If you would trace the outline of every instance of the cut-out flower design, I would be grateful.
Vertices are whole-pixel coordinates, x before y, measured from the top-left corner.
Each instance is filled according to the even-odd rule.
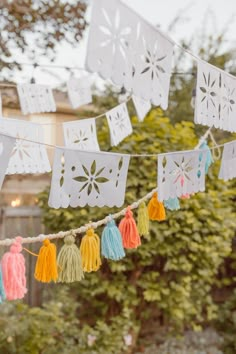
[[[174,161],[174,164],[178,167],[170,172],[173,177],[174,175],[174,182],[172,183],[177,184],[179,181],[182,188],[186,179],[190,181],[191,181],[190,174],[190,173],[193,169],[192,162],[192,158],[188,159],[190,160],[185,161],[185,157],[182,157],[182,159],[180,163]]]
[[[25,160],[24,159],[25,156],[31,159],[32,159],[31,154],[30,156],[29,150],[32,146],[33,145],[22,139],[27,139],[27,136],[21,136],[18,134],[17,133],[15,145],[11,154],[11,156],[18,155],[21,160]]]
[[[223,109],[227,110],[227,114],[229,115],[229,113],[233,111],[233,106],[235,105],[235,101],[233,96],[235,92],[235,88],[232,89],[228,88],[224,83],[224,87],[226,92],[225,96],[223,96],[224,106],[223,104]]]
[[[112,57],[116,53],[114,52],[119,51],[123,57],[124,59],[126,56],[125,51],[127,44],[128,36],[131,32],[131,28],[127,27],[122,28],[121,23],[121,15],[119,10],[117,9],[114,19],[110,18],[109,15],[104,8],[101,11],[103,15],[104,21],[105,19],[105,24],[99,26],[99,30],[102,32],[104,39],[100,42],[100,46],[103,47],[109,47]]]
[[[79,176],[72,178],[76,181],[82,183],[82,186],[79,191],[80,194],[83,190],[87,189],[87,191],[88,197],[92,192],[94,189],[99,195],[100,193],[100,184],[101,184],[109,182],[109,179],[103,176],[102,177],[103,170],[104,172],[105,167],[100,168],[102,169],[97,170],[96,161],[94,160],[91,165],[89,171],[83,164],[82,167],[84,172],[84,176]]]
[[[152,51],[147,48],[146,47],[146,52],[143,58],[145,67],[144,68],[140,74],[149,73],[152,80],[153,80],[160,77],[160,74],[162,74],[166,72],[163,66],[163,62],[167,55],[161,56],[159,56],[157,42],[155,42],[154,47],[153,45]]]
[[[209,104],[212,103],[213,106],[216,107],[215,105],[214,98],[215,97],[217,96],[216,91],[215,93],[214,88],[216,84],[216,79],[212,80],[210,73],[209,73],[207,77],[206,76],[204,72],[203,75],[205,86],[201,86],[200,89],[203,95],[201,102],[206,102],[207,109],[209,108]]]
[[[122,130],[126,128],[126,116],[123,112],[119,111],[118,111],[113,115],[112,119],[114,124],[117,129]]]
[[[88,142],[89,138],[86,131],[80,130],[79,131],[76,135],[75,133],[75,139],[74,137],[73,143],[77,145],[79,148],[84,149],[86,148],[87,140]]]

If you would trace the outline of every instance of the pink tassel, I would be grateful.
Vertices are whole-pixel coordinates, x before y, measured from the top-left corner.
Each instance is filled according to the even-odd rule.
[[[10,248],[10,252],[5,253],[2,258],[2,263],[1,261],[2,268],[3,282],[5,290],[7,300],[14,300],[23,298],[27,291],[26,285],[25,266],[25,261],[24,256],[20,253],[22,250],[22,237],[16,237],[14,242]]]

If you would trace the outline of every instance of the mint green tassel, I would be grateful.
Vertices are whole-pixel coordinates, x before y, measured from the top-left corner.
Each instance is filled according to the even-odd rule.
[[[0,267],[0,305],[6,298],[5,291],[3,283],[2,273],[1,266]]]
[[[115,220],[110,220],[107,224],[102,233],[101,243],[102,253],[102,254],[105,258],[110,259],[115,261],[121,259],[126,256],[125,255],[125,254],[122,242],[122,238],[121,234],[114,221]]]
[[[65,283],[70,283],[78,281],[81,281],[84,277],[82,266],[82,263],[81,256],[79,248],[75,245],[75,238],[72,234],[67,236],[66,236],[64,240],[65,244],[62,247],[59,253],[57,258],[57,262],[59,269],[58,282]]]
[[[176,196],[176,198],[169,198],[169,199],[164,201],[164,205],[167,209],[172,211],[177,210],[181,209],[180,208],[180,205],[179,200]]]
[[[200,149],[205,150],[207,150],[207,152],[205,166],[205,174],[207,174],[210,166],[211,166],[214,161],[212,156],[211,151],[208,145],[206,144],[208,143],[204,140],[200,146]]]

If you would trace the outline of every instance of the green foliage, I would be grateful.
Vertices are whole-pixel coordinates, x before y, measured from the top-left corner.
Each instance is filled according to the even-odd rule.
[[[235,354],[236,352],[236,290],[234,290],[233,293],[227,301],[221,306],[218,319],[217,322],[217,326],[222,335],[224,339],[223,348],[225,354]]]
[[[56,299],[46,304],[41,308],[32,308],[20,302],[13,302],[4,304],[0,309],[0,352],[6,354],[59,354],[101,354],[105,353],[114,354],[120,353],[128,349],[123,338],[128,334],[132,324],[130,320],[130,311],[123,311],[121,315],[113,318],[107,324],[102,321],[97,321],[93,327],[86,325],[81,326],[76,315],[77,302],[68,301],[68,291],[58,285],[59,293],[57,289]]]
[[[217,177],[219,166],[218,162],[211,168],[207,182],[206,192],[197,194],[189,200],[181,200],[181,210],[167,213],[167,221],[160,223],[152,222],[149,236],[142,240],[142,246],[135,250],[127,251],[127,257],[119,262],[112,262],[104,260],[101,270],[96,273],[86,275],[86,279],[80,283],[73,286],[72,292],[80,294],[77,299],[80,307],[80,320],[84,323],[88,322],[92,325],[100,320],[106,323],[114,316],[120,315],[123,311],[132,310],[132,321],[142,329],[148,319],[158,318],[160,322],[169,325],[169,328],[181,329],[185,327],[192,327],[196,330],[200,329],[203,322],[216,318],[218,309],[212,298],[211,293],[219,268],[223,261],[231,252],[231,245],[234,234],[235,220],[233,211],[235,192],[230,183],[222,183]],[[133,118],[134,134],[119,145],[119,151],[125,152],[154,154],[162,152],[191,149],[196,145],[198,140],[191,122],[183,122],[172,125],[169,119],[163,116],[163,112],[158,109],[154,109],[145,120],[143,124],[137,123],[137,118]],[[114,211],[107,208],[88,208],[49,210],[47,204],[47,192],[41,198],[41,205],[44,210],[45,223],[52,232],[77,227],[91,220],[95,221]],[[127,183],[126,204],[133,202],[156,186],[156,158],[149,157],[141,159],[132,158]],[[100,143],[106,148],[108,139],[107,127],[103,125],[99,132]],[[99,229],[98,234],[103,231]]]

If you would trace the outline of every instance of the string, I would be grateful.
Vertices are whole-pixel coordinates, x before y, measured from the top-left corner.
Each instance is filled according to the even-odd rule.
[[[42,242],[46,239],[50,240],[63,238],[66,236],[70,235],[71,233],[78,234],[85,233],[88,229],[92,228],[95,229],[100,226],[107,224],[110,220],[111,216],[114,220],[124,215],[127,209],[127,207],[126,207],[114,214],[107,216],[104,218],[95,222],[91,222],[87,224],[76,229],[74,229],[67,231],[61,231],[57,233],[53,234],[46,235],[42,234],[38,235],[39,236],[23,238],[22,243],[31,243]],[[137,201],[131,204],[130,207],[132,210],[138,208],[139,204],[145,201],[150,199],[157,190],[157,188],[153,189],[153,190]],[[14,239],[3,239],[5,240],[0,240],[0,246],[9,246],[16,240]]]
[[[68,231],[61,231],[57,233],[47,235],[41,234],[35,237],[31,237],[23,238],[22,243],[31,243],[42,242],[46,239],[50,240],[64,238],[72,233],[75,235],[79,234],[84,233],[91,228],[96,229],[96,228],[106,224],[111,220],[111,216],[114,220],[126,214],[127,206],[121,210],[113,215],[109,215],[102,219],[95,222],[90,222],[76,229],[72,229]],[[130,207],[132,210],[137,209],[140,204],[148,200],[152,197],[154,193],[158,191],[158,188],[153,189],[153,190],[137,201],[131,204]],[[16,239],[5,239],[0,241],[0,246],[10,246]],[[211,128],[209,128],[204,135],[200,140],[204,138],[206,139],[211,134]],[[216,147],[221,147],[225,145],[223,144],[219,145]],[[156,154],[150,156],[158,156]],[[28,252],[30,250],[24,249]],[[141,156],[139,155],[133,155],[136,156]]]
[[[140,154],[131,154],[114,152],[100,151],[94,151],[80,150],[73,147],[65,146],[59,146],[42,142],[38,142],[30,139],[18,137],[15,137],[11,135],[4,133],[0,133],[0,135],[14,139],[19,140],[21,140],[35,144],[43,145],[50,148],[81,152],[81,153],[85,154],[95,154],[99,155],[103,154],[104,155],[125,156],[137,158],[142,157],[156,157],[162,155],[167,153]],[[199,141],[205,140],[208,136],[210,134],[210,130],[211,128],[210,127],[204,135],[204,136],[204,140],[202,136]],[[216,144],[215,146],[211,147],[208,148],[212,150],[218,148],[219,148],[225,145],[226,144],[219,144],[221,145]],[[176,154],[182,151],[176,151],[172,152],[168,152],[168,153],[175,154]],[[191,150],[183,151],[186,153],[190,153],[193,151]],[[198,150],[200,145],[198,144],[195,148],[195,150]],[[201,149],[201,151],[208,150],[206,149]]]

